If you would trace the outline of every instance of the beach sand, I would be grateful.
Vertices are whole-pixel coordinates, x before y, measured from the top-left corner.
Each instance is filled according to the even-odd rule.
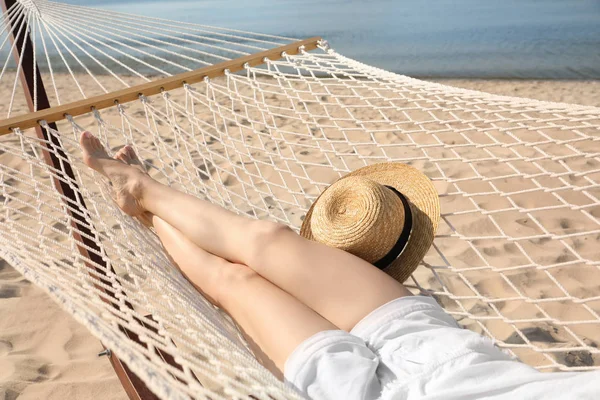
[[[600,107],[600,81],[562,81],[558,80],[554,81],[530,80],[478,80],[456,79],[437,79],[432,81],[452,86],[507,96],[522,97],[545,101],[567,103]]]
[[[21,276],[4,261],[0,261],[0,400],[27,399],[126,399],[125,394],[106,357],[98,357],[101,346],[98,340],[90,334],[69,315],[61,310],[49,297]],[[600,82],[557,81],[461,80],[437,80],[445,84],[504,95],[526,97],[548,101],[600,106]],[[502,283],[481,280],[480,292],[502,290]],[[490,250],[495,259],[510,258],[510,249],[499,250],[490,245]],[[545,290],[544,283],[540,281],[540,286],[528,285],[532,292]],[[0,162],[8,162],[7,155],[2,155]],[[0,84],[5,85],[12,79],[6,79]],[[577,223],[567,219],[564,224]],[[9,88],[2,86],[2,94]],[[7,105],[0,104],[0,112]],[[577,286],[577,278],[572,283]]]

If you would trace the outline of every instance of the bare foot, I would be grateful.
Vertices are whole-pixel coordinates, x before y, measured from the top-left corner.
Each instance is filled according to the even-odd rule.
[[[126,164],[135,168],[146,175],[148,175],[146,169],[132,147],[127,145],[122,148],[115,154],[114,158],[121,161]],[[152,218],[153,214],[146,211],[136,216],[140,222],[144,225],[149,228],[153,227]]]
[[[120,208],[127,214],[133,216],[138,216],[146,212],[141,203],[142,196],[145,183],[151,178],[143,171],[136,167],[130,166],[119,160],[110,157],[101,143],[96,137],[89,132],[83,132],[80,137],[80,145],[83,151],[83,159],[85,164],[105,176],[111,181],[115,194],[116,201]]]
[[[127,145],[122,148],[115,154],[114,158],[119,160],[137,169],[147,175],[147,171],[143,164],[137,155],[132,147]]]

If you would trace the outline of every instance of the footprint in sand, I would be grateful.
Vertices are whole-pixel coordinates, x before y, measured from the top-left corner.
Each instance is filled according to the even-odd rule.
[[[0,357],[3,357],[9,354],[13,349],[13,345],[10,341],[4,340],[0,340]]]
[[[549,329],[545,328],[537,327],[530,328],[526,328],[521,330],[521,332],[529,341],[534,342],[555,343],[559,342],[552,334]],[[505,343],[512,344],[525,344],[524,340],[516,331],[508,337],[508,338],[504,340]]]
[[[556,357],[559,362],[571,367],[595,366],[594,360],[592,355],[589,351],[583,350],[579,351],[571,351],[564,353],[559,353]]]
[[[9,380],[3,380],[10,385],[12,380],[17,377],[20,382],[33,382],[38,383],[48,381],[52,376],[50,375],[57,375],[52,373],[50,364],[42,362],[41,359],[35,357],[33,358],[13,358],[14,362],[12,365],[12,374],[6,377]],[[2,397],[2,391],[0,391],[0,399],[15,399],[18,397],[7,397]],[[11,389],[14,389],[20,388],[18,386]],[[16,393],[17,396],[21,393]]]
[[[36,382],[42,382],[48,380],[50,376],[50,367],[48,364],[44,364],[37,368],[37,375],[33,380]]]
[[[21,394],[21,392],[9,388],[3,389],[5,388],[0,388],[0,399],[11,400],[16,400]]]
[[[21,293],[21,289],[19,287],[12,285],[1,285],[0,288],[0,299],[4,299],[11,298],[20,297]]]
[[[208,167],[204,164],[199,164],[196,166],[197,170],[197,174],[201,180],[205,181],[210,179],[211,176],[215,169],[210,166]]]
[[[0,279],[5,280],[3,281],[8,281],[22,277],[22,275],[17,271],[10,266],[5,260],[1,259],[0,260]]]

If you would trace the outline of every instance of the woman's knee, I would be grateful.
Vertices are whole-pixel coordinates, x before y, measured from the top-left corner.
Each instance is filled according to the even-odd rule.
[[[282,242],[291,235],[296,234],[286,225],[270,221],[262,221],[258,220],[252,222],[249,228],[247,237],[248,241],[248,249],[244,262],[253,269],[257,269],[262,265],[268,264],[273,255],[272,250],[281,246]]]
[[[211,286],[215,289],[212,296],[219,306],[226,304],[229,299],[237,293],[239,294],[241,286],[248,284],[259,277],[257,273],[248,267],[244,265],[226,262],[226,265],[224,265],[219,269]]]

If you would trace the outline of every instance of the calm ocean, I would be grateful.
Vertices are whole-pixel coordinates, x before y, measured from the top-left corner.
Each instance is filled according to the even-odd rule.
[[[69,0],[64,2],[189,22],[302,38],[319,35],[327,39],[335,50],[351,58],[392,71],[413,76],[492,78],[600,79],[600,0],[319,0],[128,0]]]

